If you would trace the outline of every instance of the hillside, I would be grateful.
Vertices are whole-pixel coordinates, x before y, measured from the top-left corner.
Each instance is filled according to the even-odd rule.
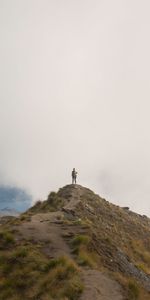
[[[60,189],[57,193],[51,192],[46,201],[37,203],[25,213],[18,218],[6,219],[1,226],[0,235],[0,300],[18,300],[22,299],[39,300],[123,300],[146,300],[150,299],[150,219],[145,216],[141,216],[125,208],[121,208],[112,204],[95,194],[90,190],[79,185],[69,185]]]

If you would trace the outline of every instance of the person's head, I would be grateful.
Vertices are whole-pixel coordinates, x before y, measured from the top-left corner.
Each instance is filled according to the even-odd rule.
[[[73,168],[73,171],[75,171],[75,168]]]

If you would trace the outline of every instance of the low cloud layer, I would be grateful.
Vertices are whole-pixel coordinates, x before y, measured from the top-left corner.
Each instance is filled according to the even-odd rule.
[[[150,173],[150,137],[149,133],[150,121],[149,115],[150,107],[150,78],[149,74],[150,66],[150,44],[149,39],[150,21],[149,17],[150,5],[149,1],[132,0],[126,1],[115,0],[101,1],[96,0],[64,1],[32,0],[20,1],[0,0],[0,36],[1,40],[0,57],[0,122],[0,183],[14,185],[25,188],[32,193],[34,199],[45,198],[50,190],[55,190],[71,181],[71,171],[74,166],[79,171],[78,179],[79,183],[88,187],[115,203],[124,206],[130,206],[131,209],[150,216],[150,187],[149,183]]]
[[[32,197],[23,190],[18,188],[7,186],[0,186],[0,214],[6,210],[6,211],[10,209],[19,212],[23,212],[27,210],[31,205],[32,201]]]

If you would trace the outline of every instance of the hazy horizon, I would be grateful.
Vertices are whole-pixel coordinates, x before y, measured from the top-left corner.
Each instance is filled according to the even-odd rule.
[[[150,216],[150,136],[149,132],[150,122],[149,114],[150,108],[150,43],[149,39],[150,21],[149,17],[150,1],[129,0],[125,1],[71,0],[58,1],[50,0],[0,0],[0,36],[1,40],[0,55],[0,118],[1,122],[0,131],[0,185],[17,186],[30,192],[35,200],[45,198],[51,190],[55,190],[71,182],[71,171],[74,166],[78,172],[78,183],[91,189],[112,202],[121,206],[128,206],[133,210]]]

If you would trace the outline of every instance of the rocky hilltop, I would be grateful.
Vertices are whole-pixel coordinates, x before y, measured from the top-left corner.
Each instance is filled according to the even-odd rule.
[[[97,195],[90,190],[79,185],[68,185],[55,192],[51,192],[46,200],[42,202],[38,202],[25,213],[19,217],[4,221],[0,228],[0,300],[10,299],[15,300],[25,299],[36,300],[126,300],[138,299],[143,300],[150,299],[150,219],[130,211],[128,208],[123,208],[114,205]]]

